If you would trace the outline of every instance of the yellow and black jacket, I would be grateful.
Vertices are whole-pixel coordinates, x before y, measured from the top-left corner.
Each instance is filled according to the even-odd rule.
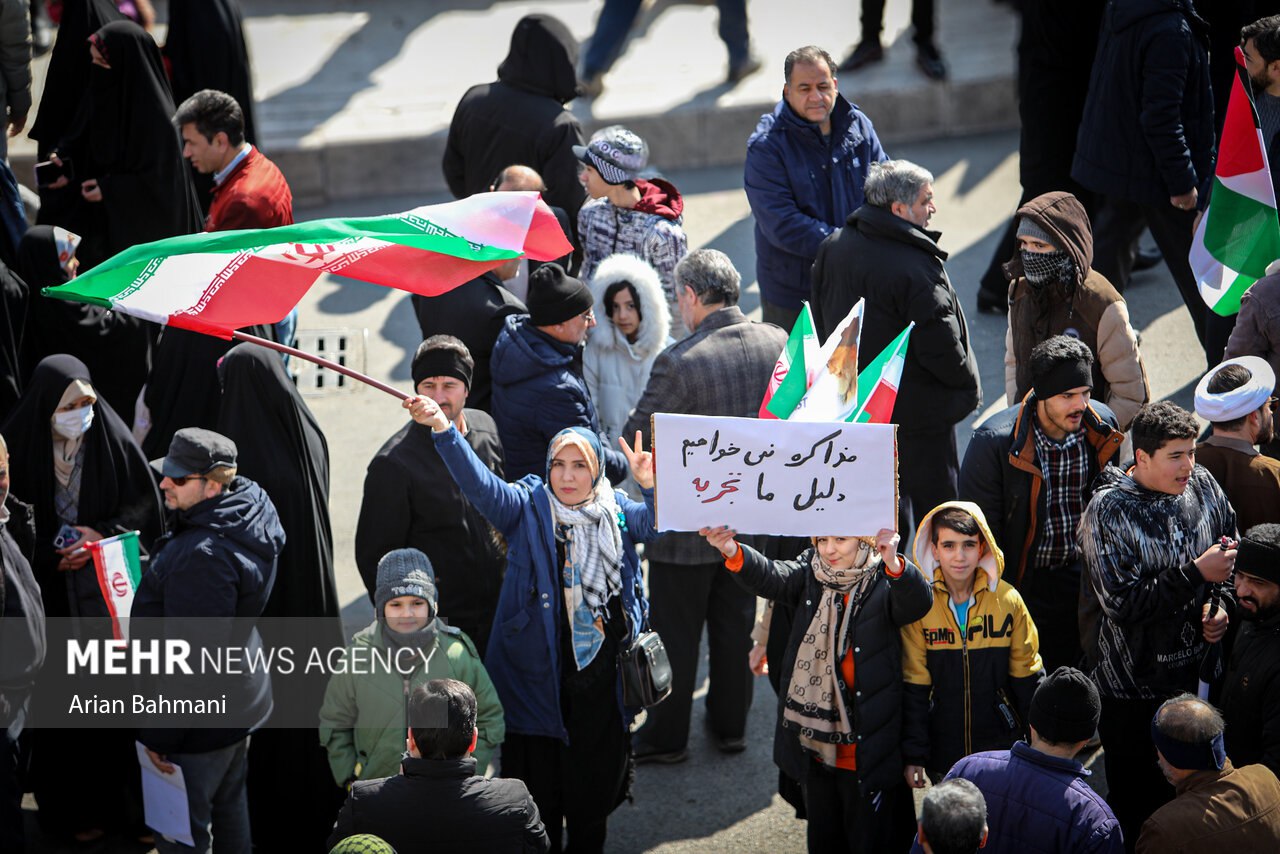
[[[904,680],[904,760],[907,765],[920,765],[932,772],[945,772],[961,757],[984,750],[1003,749],[1023,737],[1031,698],[1043,675],[1036,628],[1017,589],[1000,579],[1004,561],[978,505],[967,502],[947,502],[930,512],[919,526],[913,548],[916,561],[927,576],[933,576],[934,603],[924,618],[902,629]],[[963,632],[959,626],[940,567],[932,552],[932,518],[940,509],[961,508],[976,518],[987,548],[974,579],[973,598]]]

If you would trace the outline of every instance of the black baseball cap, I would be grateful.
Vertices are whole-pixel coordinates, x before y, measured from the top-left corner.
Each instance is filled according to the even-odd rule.
[[[235,467],[238,449],[232,440],[216,432],[201,428],[183,428],[175,433],[171,441],[167,455],[150,463],[153,470],[163,477],[174,478],[197,474],[202,475],[219,466]]]

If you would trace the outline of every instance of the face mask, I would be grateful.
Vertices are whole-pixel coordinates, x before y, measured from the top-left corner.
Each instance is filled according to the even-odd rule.
[[[1065,252],[1036,253],[1025,250],[1019,250],[1025,276],[1031,283],[1039,285],[1055,281],[1073,282],[1075,278],[1075,270],[1073,262]]]
[[[91,405],[73,410],[56,412],[53,417],[53,430],[65,438],[72,439],[78,438],[88,430],[94,419],[94,413]]]

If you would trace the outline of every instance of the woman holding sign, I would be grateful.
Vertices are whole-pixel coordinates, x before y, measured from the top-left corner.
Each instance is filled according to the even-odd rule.
[[[704,528],[699,532],[725,557],[725,566],[746,587],[759,596],[796,608],[781,666],[787,685],[779,694],[779,714],[773,756],[780,768],[804,787],[810,852],[905,850],[913,825],[898,829],[893,817],[905,814],[894,801],[904,797],[901,720],[903,690],[901,628],[923,617],[933,604],[930,584],[917,567],[897,552],[899,535],[883,528],[875,538],[821,535],[793,561],[774,561],[735,541],[735,532],[726,527]]]
[[[418,395],[403,402],[416,422],[431,427],[435,446],[454,480],[471,501],[508,540],[508,563],[486,656],[486,665],[506,713],[506,740],[502,749],[502,776],[524,780],[538,807],[556,852],[562,850],[560,829],[564,818],[574,851],[603,851],[608,816],[627,794],[631,773],[629,725],[638,709],[622,708],[617,656],[648,626],[648,607],[634,544],[654,539],[653,455],[619,440],[646,501],[639,504],[613,488],[603,473],[601,440],[593,433],[577,426],[558,432],[547,449],[545,479],[532,474],[508,484],[485,467],[432,399]]]

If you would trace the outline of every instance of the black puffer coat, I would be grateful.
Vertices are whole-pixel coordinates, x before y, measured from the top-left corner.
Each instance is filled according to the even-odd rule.
[[[1240,766],[1261,762],[1280,775],[1280,675],[1280,615],[1262,621],[1244,623],[1235,640],[1219,704],[1227,725],[1225,736],[1228,755]]]

